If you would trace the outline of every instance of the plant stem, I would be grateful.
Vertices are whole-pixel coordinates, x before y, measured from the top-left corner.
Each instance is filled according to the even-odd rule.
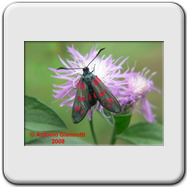
[[[90,124],[91,130],[94,141],[97,146],[97,142],[96,138],[93,127],[93,123],[92,118],[90,122],[89,120]]]
[[[110,142],[110,145],[114,145],[116,140],[116,128],[114,123],[114,125],[112,135]]]

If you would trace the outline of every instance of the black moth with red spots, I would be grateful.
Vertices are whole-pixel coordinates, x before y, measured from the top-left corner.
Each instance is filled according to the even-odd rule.
[[[111,112],[115,113],[119,113],[121,112],[121,108],[119,103],[117,100],[97,76],[93,75],[93,73],[89,71],[88,67],[90,64],[99,54],[104,48],[101,48],[93,60],[89,63],[87,67],[83,68],[83,74],[80,79],[77,86],[77,90],[76,94],[72,111],[72,119],[74,123],[78,123],[83,120],[83,119],[86,115],[89,109],[93,106],[99,101],[102,106]],[[61,67],[57,69],[67,69],[68,71],[68,68]]]

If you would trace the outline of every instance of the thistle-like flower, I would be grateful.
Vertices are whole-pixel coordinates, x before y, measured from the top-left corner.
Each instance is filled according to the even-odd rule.
[[[93,71],[93,74],[97,76],[105,85],[118,100],[121,94],[121,90],[126,90],[126,79],[128,80],[138,74],[133,72],[128,73],[127,74],[128,70],[121,74],[122,66],[128,58],[128,57],[123,60],[117,65],[117,63],[121,60],[122,56],[116,60],[112,59],[111,55],[105,58],[104,54],[101,58],[97,57],[89,66],[90,72]],[[83,73],[83,69],[73,69],[68,71],[63,69],[57,70],[53,68],[48,68],[57,74],[51,77],[61,79],[65,79],[69,81],[61,85],[52,85],[55,87],[60,89],[56,90],[52,90],[57,94],[53,95],[57,100],[61,100],[62,102],[60,105],[61,107],[65,105],[69,106],[72,109],[76,93],[77,86],[80,79]],[[66,47],[71,54],[72,60],[67,59],[65,63],[59,56],[59,58],[65,68],[83,68],[87,66],[91,62],[98,52],[97,47],[91,49],[90,53],[84,56],[80,54],[77,50],[75,50],[73,44],[72,47]],[[99,108],[101,113],[106,117],[103,111],[103,107],[97,102],[95,106],[91,107],[87,114],[89,120],[91,120],[92,111],[93,109],[93,113]],[[68,99],[64,99],[65,96],[68,96]]]
[[[127,77],[126,80],[126,90],[121,92],[121,95],[125,97],[120,97],[120,104],[123,105],[123,109],[130,107],[139,106],[137,105],[141,104],[141,110],[140,110],[137,108],[134,109],[140,113],[142,113],[145,119],[150,122],[155,122],[155,116],[152,112],[151,108],[156,108],[156,107],[150,104],[146,98],[147,94],[152,90],[154,90],[160,93],[160,90],[153,86],[154,84],[155,83],[151,80],[152,76],[156,74],[156,72],[154,72],[147,78],[146,79],[146,75],[151,71],[146,69],[148,68],[144,68],[141,73],[140,71],[138,74],[138,75],[131,77]],[[132,72],[134,71],[136,63],[135,64],[131,71]]]

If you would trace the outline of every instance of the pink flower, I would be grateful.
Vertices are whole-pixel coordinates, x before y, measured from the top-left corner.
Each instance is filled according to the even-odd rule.
[[[123,60],[119,63],[118,63],[123,57],[119,57],[117,60],[113,60],[111,55],[106,58],[104,54],[100,59],[99,55],[89,66],[90,71],[94,70],[93,74],[97,76],[105,85],[118,100],[121,94],[121,90],[126,90],[126,80],[124,79],[130,80],[130,76],[131,77],[138,74],[136,73],[127,73],[127,71],[121,74],[122,66],[128,58],[128,57]],[[82,69],[67,70],[61,69],[62,70],[57,70],[53,68],[48,68],[51,70],[57,75],[52,77],[60,79],[66,79],[67,81],[66,83],[59,85],[52,85],[59,90],[52,90],[57,94],[53,96],[58,100],[62,100],[60,107],[66,105],[70,107],[70,110],[73,106],[74,100],[75,98],[77,85],[83,73]],[[67,47],[69,53],[70,53],[73,60],[67,59],[65,63],[59,55],[59,58],[64,67],[69,68],[83,68],[89,64],[94,58],[99,50],[96,50],[97,46],[92,48],[89,53],[84,56],[74,49],[73,44],[72,47]],[[90,109],[87,114],[89,121],[91,118],[92,110],[94,109],[93,113],[99,108],[104,115],[103,108],[98,101],[95,106]],[[63,98],[68,95],[68,98]],[[108,116],[103,115],[106,117]]]
[[[138,75],[126,78],[126,87],[125,91],[121,92],[120,102],[123,107],[123,109],[129,106],[136,106],[140,104],[141,104],[141,110],[135,109],[137,111],[143,114],[143,115],[147,121],[151,122],[155,122],[155,115],[153,115],[151,108],[155,108],[154,106],[150,104],[146,98],[147,94],[152,90],[154,90],[160,93],[160,90],[153,86],[154,84],[155,83],[151,80],[152,76],[156,74],[156,72],[152,73],[147,79],[146,76],[146,75],[151,71],[146,69],[148,68],[144,68],[141,73],[140,71],[138,74]],[[131,73],[134,71],[135,67],[136,66],[134,66],[131,72]],[[140,102],[137,101],[140,100]]]

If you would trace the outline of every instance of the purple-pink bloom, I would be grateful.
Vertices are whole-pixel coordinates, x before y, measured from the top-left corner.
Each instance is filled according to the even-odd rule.
[[[123,70],[122,66],[128,58],[128,57],[119,62],[123,57],[119,57],[117,60],[113,60],[111,55],[106,58],[104,54],[102,57],[97,57],[89,66],[90,71],[94,70],[93,74],[97,76],[105,85],[117,99],[121,97],[121,90],[126,90],[126,79],[128,80],[138,73],[132,73],[134,72],[127,73],[129,69],[123,73],[120,71]],[[58,100],[62,100],[60,107],[66,105],[70,107],[70,110],[73,106],[74,100],[75,98],[77,85],[83,73],[83,69],[65,70],[61,69],[57,70],[53,68],[48,68],[51,70],[57,75],[52,77],[60,79],[66,79],[67,81],[66,83],[59,85],[52,85],[56,88],[60,89],[52,91],[56,93],[56,95],[52,95]],[[92,48],[89,53],[84,56],[77,51],[79,50],[74,49],[73,44],[72,47],[67,47],[68,51],[73,59],[71,60],[67,59],[65,63],[59,55],[59,58],[63,66],[67,68],[83,68],[88,65],[91,60],[95,57],[98,51],[97,46]],[[104,115],[103,108],[98,101],[97,104],[90,109],[87,114],[89,120],[91,120],[92,110],[94,114],[98,107],[105,117],[108,117]],[[68,95],[68,98],[63,98]]]
[[[145,67],[142,72],[136,73],[134,71],[136,62],[130,73],[129,70],[129,65],[126,71],[123,73],[120,71],[123,70],[122,66],[128,58],[123,59],[120,63],[121,58],[120,56],[117,60],[113,60],[111,55],[106,58],[104,54],[102,57],[97,57],[89,66],[90,71],[94,70],[93,74],[97,76],[105,85],[117,99],[122,107],[122,110],[126,110],[130,107],[132,107],[137,111],[143,114],[146,120],[150,122],[155,122],[155,116],[152,112],[152,108],[156,108],[150,104],[146,98],[148,91],[154,90],[160,93],[160,90],[153,86],[154,82],[150,79],[156,72],[152,73],[147,79],[146,76],[149,72]],[[72,109],[75,97],[77,85],[83,73],[83,69],[65,70],[61,69],[57,70],[53,68],[48,68],[57,74],[51,77],[68,80],[65,84],[57,85],[52,85],[59,90],[53,90],[57,95],[53,95],[57,100],[55,101],[61,100],[60,108],[65,105],[71,107],[67,110]],[[84,56],[74,49],[73,44],[72,47],[67,47],[68,51],[73,59],[73,60],[66,59],[66,62],[62,60],[59,55],[59,58],[63,66],[67,68],[83,68],[88,65],[91,60],[95,57],[98,51],[97,46],[92,48],[89,53]],[[102,112],[105,117],[111,117],[105,115],[103,111],[103,105],[102,107],[98,101],[95,106],[91,107],[87,114],[89,120],[91,120],[92,115],[98,108]],[[133,107],[141,105],[141,109],[135,108]],[[68,95],[68,98],[63,98]]]
[[[139,72],[138,75],[131,77],[127,77],[126,80],[126,90],[121,92],[120,103],[123,107],[123,109],[124,109],[131,106],[137,106],[140,104],[141,106],[141,110],[135,108],[135,110],[143,114],[143,115],[147,121],[152,122],[156,122],[155,117],[156,116],[152,113],[152,109],[150,108],[156,108],[156,107],[150,104],[146,98],[147,94],[152,90],[154,90],[160,93],[160,90],[155,87],[154,86],[154,82],[151,80],[152,76],[156,74],[156,72],[154,72],[147,78],[146,79],[146,75],[151,71],[146,69],[148,68],[145,68],[141,71],[143,72]],[[134,71],[136,63],[135,64],[133,68],[132,67],[131,73]]]

